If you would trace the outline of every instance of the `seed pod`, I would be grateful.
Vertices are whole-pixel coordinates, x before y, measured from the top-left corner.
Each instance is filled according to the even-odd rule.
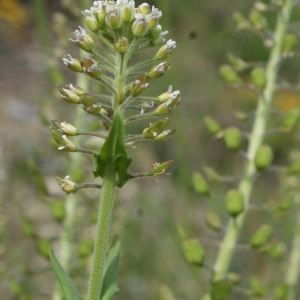
[[[240,79],[238,75],[232,67],[228,65],[222,65],[220,68],[220,73],[222,77],[223,77],[227,84],[234,85],[239,83]]]
[[[225,205],[226,207],[226,211],[234,218],[244,211],[244,197],[242,193],[238,190],[231,190],[227,192],[226,197]]]
[[[281,284],[276,284],[275,291],[276,300],[283,300],[287,299],[289,289],[286,283],[279,283]]]
[[[294,202],[294,200],[295,196],[293,195],[289,195],[289,196],[284,199],[284,200],[280,202],[277,208],[278,211],[280,212],[284,212],[288,210]]]
[[[205,116],[204,119],[204,123],[206,127],[210,133],[215,134],[219,133],[222,129],[220,125],[212,118],[209,116]]]
[[[205,256],[205,252],[200,242],[195,238],[191,238],[183,241],[183,246],[182,244],[183,250],[183,252],[185,257],[188,262],[194,265],[201,266],[202,266]]]
[[[209,211],[205,213],[205,222],[207,226],[211,229],[215,231],[220,231],[222,228],[222,223],[220,219],[219,215],[212,211]]]
[[[300,171],[300,160],[293,163],[293,164],[288,167],[287,166],[286,173],[292,175],[297,175]]]
[[[267,22],[265,17],[258,11],[253,9],[250,13],[249,15],[249,19],[252,24],[256,30],[261,32],[262,31],[267,28]]]
[[[282,47],[281,52],[282,50],[282,55],[285,57],[289,57],[293,56],[294,52],[293,52],[297,41],[297,37],[293,34],[288,34],[286,35],[285,35],[283,40]]]
[[[283,125],[282,126],[284,130],[288,132],[294,129],[298,123],[300,118],[300,109],[298,108],[293,108],[288,112],[283,121]]]
[[[265,245],[269,240],[272,234],[272,230],[271,226],[267,225],[262,225],[251,238],[250,241],[250,246],[255,249],[258,249]]]
[[[239,12],[234,12],[233,14],[233,18],[236,23],[238,31],[239,30],[241,30],[246,31],[250,29],[250,25],[247,19]]]
[[[272,162],[273,158],[273,152],[272,148],[268,145],[262,145],[258,150],[255,157],[255,164],[258,171],[262,171],[268,167]]]
[[[252,83],[255,87],[259,89],[263,89],[265,87],[267,79],[266,78],[265,70],[262,68],[255,68],[251,71],[251,75],[250,73]]]
[[[228,127],[230,128],[226,129],[224,136],[224,140],[227,147],[228,148],[233,151],[237,151],[240,149],[242,141],[242,138],[241,133],[239,129],[235,127]]]
[[[245,61],[238,57],[230,53],[227,56],[227,58],[229,62],[233,67],[236,71],[240,72],[245,70],[246,68],[247,70],[248,65]]]
[[[203,174],[197,173],[199,172],[194,172],[192,175],[192,182],[194,190],[198,193],[202,195],[209,196],[210,196],[210,190],[208,185],[206,181],[202,175]]]
[[[66,214],[65,209],[65,205],[63,201],[60,200],[56,200],[51,203],[51,214],[56,221],[62,222],[64,219]]]
[[[216,182],[221,182],[221,180],[220,176],[215,170],[210,167],[206,166],[204,166],[203,169],[205,175],[208,179],[209,181]]]
[[[269,287],[263,285],[260,279],[256,277],[252,277],[250,281],[250,285],[251,291],[250,290],[251,296],[257,297],[261,297],[265,296],[269,289]]]

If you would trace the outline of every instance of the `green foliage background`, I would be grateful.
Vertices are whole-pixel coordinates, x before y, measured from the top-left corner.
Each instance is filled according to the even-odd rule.
[[[168,142],[158,145],[142,144],[136,149],[130,150],[134,171],[148,170],[152,163],[171,159],[175,161],[168,177],[130,181],[118,194],[115,206],[112,234],[118,234],[122,241],[122,247],[118,277],[121,291],[116,299],[151,299],[172,300],[166,296],[165,285],[170,288],[176,299],[192,300],[199,299],[207,290],[210,271],[188,265],[181,252],[181,242],[178,231],[179,224],[191,236],[200,237],[207,252],[207,263],[213,263],[220,235],[210,233],[204,222],[204,212],[209,209],[222,213],[226,225],[226,216],[221,203],[194,194],[191,183],[191,173],[209,164],[222,174],[238,176],[241,169],[242,159],[230,153],[220,140],[213,140],[204,128],[203,117],[208,113],[225,126],[238,124],[233,117],[235,109],[255,109],[255,99],[247,92],[229,90],[219,76],[218,67],[226,61],[228,51],[251,61],[264,60],[267,54],[259,40],[251,35],[236,33],[232,19],[233,11],[249,12],[250,1],[226,0],[222,1],[186,0],[148,1],[163,11],[162,26],[170,32],[169,36],[179,44],[171,58],[171,69],[151,93],[156,94],[163,93],[171,82],[175,90],[180,89],[183,100],[171,117],[171,127],[177,128],[177,133]],[[68,51],[58,47],[58,39],[54,30],[54,17],[57,12],[63,12],[71,23],[66,26],[66,34],[69,38],[79,23],[60,1],[45,1],[50,39],[43,41],[39,38],[34,10],[34,1],[15,2],[26,17],[20,27],[16,26],[17,20],[2,17],[0,21],[1,44],[0,49],[0,84],[1,88],[0,117],[0,289],[1,299],[50,299],[55,279],[48,260],[39,254],[38,247],[47,249],[42,239],[49,240],[55,245],[61,226],[50,216],[50,208],[54,198],[63,201],[64,197],[55,182],[55,175],[64,175],[67,164],[67,155],[56,151],[55,147],[51,148],[48,130],[49,120],[63,116],[66,122],[74,113],[60,101],[54,91],[56,83],[63,85],[73,82],[60,60],[65,53],[73,53],[75,48],[71,43],[67,44]],[[93,232],[90,224],[97,202],[97,192],[83,192],[78,213],[78,224],[72,272],[80,289],[86,290],[87,259],[77,257],[79,243],[93,237]],[[261,254],[251,252],[243,243],[243,237],[233,267],[234,271],[247,276],[254,274],[260,277],[267,284],[277,268]],[[257,185],[254,195],[266,202],[275,201],[280,195],[277,188],[278,180],[269,173],[265,180]],[[284,111],[299,106],[299,94],[281,91],[276,97],[275,105]],[[247,220],[244,240],[260,223],[272,219],[268,212],[263,213],[252,210]],[[271,140],[276,147],[276,164],[286,163],[286,152],[297,144],[283,144],[280,135]],[[291,239],[292,215],[284,221],[278,217],[275,226],[279,236],[287,242]],[[299,58],[295,57],[282,69],[289,77],[297,82]],[[92,164],[84,166],[88,180],[92,180]],[[224,195],[224,186],[214,185],[214,194]],[[84,10],[83,1],[75,0],[72,5]],[[34,227],[31,239],[24,233],[30,231],[29,223]],[[54,68],[59,68],[65,78],[61,78]],[[44,182],[49,192],[45,194],[42,189]],[[233,299],[241,299],[241,294],[237,292]],[[14,14],[12,6],[5,15]],[[89,7],[93,1],[85,1]]]

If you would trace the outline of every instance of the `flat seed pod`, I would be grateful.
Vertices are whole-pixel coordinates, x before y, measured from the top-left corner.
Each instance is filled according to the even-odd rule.
[[[265,169],[272,163],[273,159],[273,152],[272,148],[268,145],[262,145],[258,150],[255,157],[255,164],[258,170],[258,171],[262,171]]]
[[[233,151],[237,151],[240,149],[242,142],[242,138],[241,133],[239,129],[235,127],[230,127],[226,129],[224,136],[224,140],[227,147],[228,148]]]

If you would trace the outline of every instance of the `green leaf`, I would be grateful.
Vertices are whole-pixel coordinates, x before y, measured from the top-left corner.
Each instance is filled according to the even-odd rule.
[[[52,249],[50,247],[49,255],[52,266],[55,272],[56,276],[58,280],[64,296],[66,300],[83,300],[83,299],[72,280],[69,276],[63,269],[56,258]]]
[[[118,264],[119,257],[120,253],[121,242],[118,236],[115,236],[112,242],[112,243],[107,259],[105,269],[105,273],[103,281],[101,297],[100,300],[112,300],[113,298],[119,291],[116,280],[116,275]]]
[[[128,157],[125,149],[124,138],[124,126],[122,114],[119,110],[115,110],[114,114],[112,126],[108,136],[105,141],[103,145],[99,154],[94,154],[93,161],[95,165],[95,169],[93,171],[95,177],[99,176],[103,177],[107,169],[108,168],[117,172],[118,176],[118,181],[117,186],[122,187],[130,178],[130,173],[128,168],[132,160]]]

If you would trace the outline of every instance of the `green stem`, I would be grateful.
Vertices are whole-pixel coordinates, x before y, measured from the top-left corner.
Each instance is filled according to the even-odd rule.
[[[227,273],[232,260],[233,253],[238,240],[239,234],[243,225],[251,195],[256,169],[254,159],[258,149],[261,146],[266,129],[266,125],[272,102],[279,65],[281,58],[281,49],[283,40],[290,17],[290,16],[293,5],[293,0],[286,0],[282,9],[278,14],[276,26],[274,34],[274,44],[270,54],[269,60],[266,67],[267,84],[259,99],[254,122],[247,152],[247,162],[244,173],[239,185],[239,190],[243,193],[245,201],[245,211],[234,221],[230,221],[223,240],[221,244],[217,258],[214,267],[214,280],[220,280],[226,278]]]
[[[116,185],[116,172],[108,169],[105,175],[102,188],[98,216],[95,241],[94,246],[94,252],[93,256],[91,273],[90,278],[89,288],[87,300],[98,300],[100,299],[104,275],[107,250],[111,219],[113,207],[114,193]]]
[[[288,294],[286,298],[286,300],[294,300],[296,296],[296,288],[298,283],[300,271],[300,250],[299,252],[300,246],[300,212],[298,212],[297,221],[295,228],[295,232],[293,241],[292,243],[292,247],[287,268],[286,277],[286,283],[288,287]]]

